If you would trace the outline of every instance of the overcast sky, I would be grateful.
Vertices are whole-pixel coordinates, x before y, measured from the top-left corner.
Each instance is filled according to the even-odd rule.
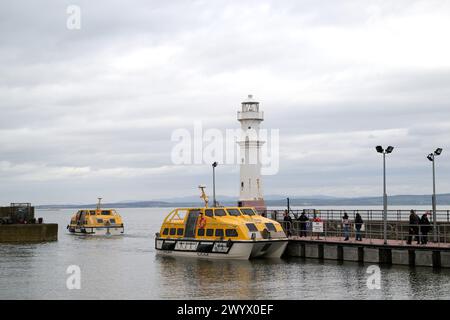
[[[438,193],[450,192],[450,1],[440,1],[298,1],[119,1],[3,0],[0,6],[0,204],[27,200],[36,204],[94,202],[98,195],[109,201],[157,199],[197,194],[197,184],[211,185],[210,165],[176,166],[171,162],[172,132],[180,128],[193,129],[194,121],[201,121],[205,127],[223,130],[237,128],[236,112],[247,94],[254,94],[265,114],[264,128],[280,130],[280,169],[278,174],[264,177],[265,194],[289,195],[376,196],[381,194],[382,157],[373,148],[379,144],[396,146],[388,160],[388,192],[392,194],[431,193],[431,164],[425,156],[437,147],[445,148],[437,163]],[[217,170],[218,194],[238,196],[239,168],[235,165],[221,165]],[[68,5],[77,5],[81,10],[81,29],[67,29]]]

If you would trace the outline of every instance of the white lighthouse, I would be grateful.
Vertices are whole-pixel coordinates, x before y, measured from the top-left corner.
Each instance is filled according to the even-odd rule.
[[[252,95],[248,95],[248,97],[241,105],[241,111],[238,111],[237,118],[241,124],[242,134],[239,141],[240,149],[240,195],[238,205],[241,207],[249,206],[254,207],[258,210],[264,210],[266,209],[263,197],[263,191],[262,180],[260,175],[261,171],[260,149],[264,142],[259,139],[259,135],[260,123],[264,120],[264,116],[263,112],[259,110],[259,102],[255,101]]]

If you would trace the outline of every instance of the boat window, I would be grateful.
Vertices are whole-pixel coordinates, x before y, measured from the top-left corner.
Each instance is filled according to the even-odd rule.
[[[213,229],[207,229],[206,232],[206,236],[210,237],[213,236]],[[199,230],[201,230],[200,228]]]
[[[246,208],[244,209],[240,209],[241,212],[245,215],[251,216],[255,215],[254,211],[252,210],[254,209]]]
[[[163,232],[163,235],[168,235],[169,231],[168,227],[167,229],[166,227]]]
[[[211,209],[206,209],[205,211],[205,215],[209,217],[213,217],[213,210]]]
[[[115,224],[116,222],[117,221],[113,218],[112,218],[108,220],[111,222],[109,223]]]
[[[215,236],[218,237],[222,237],[224,236],[224,232],[223,229],[216,229],[215,232]]]
[[[182,228],[178,228],[177,231],[177,235],[179,236],[183,236],[184,232],[184,229]]]
[[[175,235],[176,233],[176,228],[170,228],[170,235]]]
[[[265,223],[266,226],[269,231],[277,232],[276,231],[276,229],[274,225],[272,224],[274,223]]]
[[[96,214],[95,210],[91,210],[89,211],[90,215],[96,215]]]
[[[223,209],[215,209],[214,211],[214,215],[217,216],[226,216],[225,210]]]
[[[103,219],[97,219],[97,223],[103,223]]]
[[[238,234],[237,230],[233,229],[226,229],[225,232],[226,236],[229,237],[237,237],[238,235]]]
[[[110,215],[110,211],[106,210],[102,210],[101,213],[101,215]]]
[[[232,216],[240,216],[241,214],[239,210],[237,209],[227,209],[228,214]]]
[[[184,209],[179,209],[181,210],[177,210],[176,214],[173,216],[172,220],[184,220],[187,214],[188,210]]]
[[[256,224],[251,223],[247,223],[246,225],[249,231],[252,232],[257,232],[258,230],[255,225]]]
[[[205,234],[205,229],[198,229],[197,234],[199,236],[204,236]],[[212,229],[207,229],[210,230],[212,231]]]

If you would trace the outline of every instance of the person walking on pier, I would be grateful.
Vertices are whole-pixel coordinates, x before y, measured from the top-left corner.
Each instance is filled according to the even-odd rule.
[[[291,235],[291,231],[292,219],[289,214],[288,210],[285,210],[284,217],[284,223],[287,236],[288,237],[292,236]]]
[[[356,241],[362,241],[361,228],[362,230],[363,220],[360,214],[358,213],[356,213],[355,220],[354,224],[355,222],[356,237]]]
[[[409,245],[413,242],[413,236],[417,242],[417,244],[420,244],[419,231],[419,224],[420,220],[418,216],[413,209],[410,211],[409,224],[409,234],[407,242]]]
[[[307,235],[307,223],[309,220],[309,219],[306,215],[304,211],[303,211],[298,219],[300,222],[300,237],[306,237]]]
[[[344,241],[348,241],[349,240],[350,222],[349,218],[346,212],[344,212],[344,214],[342,218],[343,230],[345,239],[344,240]]]
[[[419,222],[420,224],[421,239],[421,243],[424,245],[426,245],[428,241],[428,234],[431,228],[431,224],[427,216],[428,216],[429,213],[428,212],[424,214],[423,214]]]

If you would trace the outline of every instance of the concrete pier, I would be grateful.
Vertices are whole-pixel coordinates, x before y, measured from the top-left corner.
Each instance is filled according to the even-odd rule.
[[[9,225],[0,225],[0,243],[19,243],[36,242],[57,241],[58,229],[58,224],[11,224]]]
[[[343,241],[342,238],[328,238],[324,239],[291,237],[287,249],[286,256],[345,261],[351,261],[369,264],[406,265],[415,266],[425,266],[439,268],[450,268],[450,244],[445,244],[408,245],[401,241],[390,240],[385,246],[381,239],[375,239],[359,241]]]

